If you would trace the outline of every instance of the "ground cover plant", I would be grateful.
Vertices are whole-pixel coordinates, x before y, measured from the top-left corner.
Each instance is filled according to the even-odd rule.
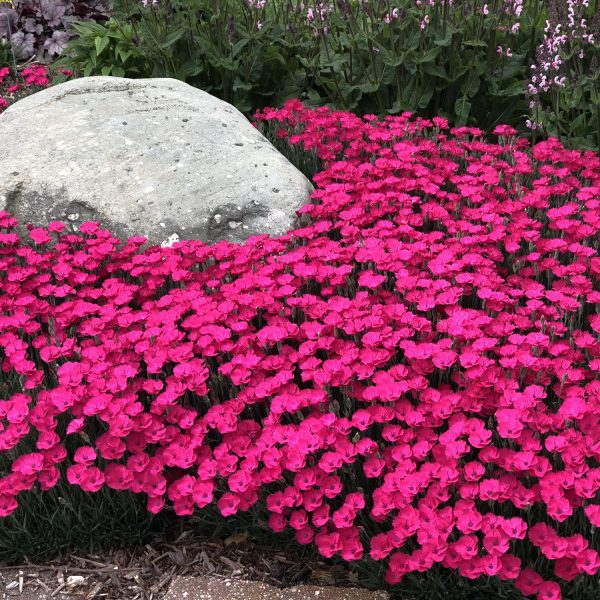
[[[312,203],[302,209],[300,226],[282,237],[256,236],[243,245],[191,241],[143,249],[144,238],[131,238],[122,244],[96,222],[82,225],[81,235],[66,235],[60,222],[29,230],[28,239],[20,239],[10,214],[0,215],[0,355],[2,359],[0,417],[0,511],[5,532],[16,527],[29,499],[72,487],[91,495],[111,490],[143,498],[150,514],[170,510],[182,517],[214,511],[223,517],[262,514],[273,532],[293,532],[298,544],[316,547],[320,555],[386,566],[386,581],[397,590],[416,573],[422,585],[439,570],[485,584],[494,579],[538,600],[593,598],[598,596],[600,489],[600,328],[599,299],[600,156],[565,149],[554,138],[529,147],[508,125],[497,128],[497,144],[484,140],[481,130],[403,115],[384,119],[306,108],[292,100],[282,109],[257,112],[257,125],[323,161]]]
[[[473,125],[490,132],[500,123],[510,123],[522,133],[528,132],[533,140],[554,135],[572,147],[600,149],[600,2],[593,0],[334,0],[327,2],[312,0],[187,0],[163,1],[114,0],[108,23],[77,23],[72,38],[59,63],[81,75],[114,75],[130,77],[176,77],[231,103],[248,116],[257,108],[282,105],[286,99],[299,98],[308,106],[327,105],[334,109],[381,116],[411,111],[427,118],[443,115],[456,125]]]
[[[8,66],[4,66],[0,68],[0,113],[13,103],[24,97],[41,90],[49,86],[51,77],[54,75],[66,80],[73,74],[69,70],[50,68],[44,65],[34,63],[29,65],[24,65],[15,69]]]

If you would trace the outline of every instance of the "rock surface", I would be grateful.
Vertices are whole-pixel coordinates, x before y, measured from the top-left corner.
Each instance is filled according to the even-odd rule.
[[[247,581],[235,579],[220,579],[213,577],[174,577],[164,600],[388,600],[389,596],[386,592],[351,588],[327,587],[321,587],[309,585],[303,585],[287,588],[282,590],[261,582]]]
[[[66,222],[74,232],[83,221],[98,221],[120,239],[136,235],[147,235],[151,244],[169,243],[178,239],[199,239],[211,243],[222,240],[241,242],[254,234],[280,235],[294,227],[297,209],[310,201],[311,183],[234,107],[206,93],[174,79],[128,79],[108,77],[91,77],[73,80],[39,92],[15,103],[0,116],[0,210],[8,210],[24,227],[28,222],[40,227],[55,219]]]

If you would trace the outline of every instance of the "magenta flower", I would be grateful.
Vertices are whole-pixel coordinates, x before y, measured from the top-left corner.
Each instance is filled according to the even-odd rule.
[[[596,239],[600,221],[600,157],[565,150],[555,139],[528,149],[508,126],[496,128],[501,144],[487,143],[478,128],[452,128],[442,119],[422,120],[406,114],[384,120],[306,109],[292,100],[280,111],[268,110],[258,118],[291,126],[290,143],[312,147],[327,163],[316,176],[313,202],[302,209],[310,224],[278,238],[258,237],[241,246],[224,242],[210,246],[195,241],[141,251],[142,237],[121,244],[97,223],[84,223],[78,236],[66,234],[60,224],[29,230],[30,245],[22,244],[11,215],[0,213],[0,313],[3,371],[25,385],[0,403],[0,452],[13,452],[11,472],[0,480],[0,515],[17,510],[19,494],[37,484],[45,491],[58,483],[63,464],[67,482],[91,493],[106,487],[146,495],[149,512],[158,513],[168,504],[180,516],[214,505],[227,518],[258,507],[274,531],[293,530],[299,544],[314,544],[324,556],[356,561],[365,554],[388,563],[387,582],[398,583],[406,573],[427,571],[438,564],[470,579],[485,575],[511,581],[523,593],[558,597],[557,581],[595,575],[599,562],[591,541],[591,526],[598,526],[598,364],[597,280],[600,268]],[[516,556],[527,544],[551,563],[556,581],[546,581]],[[77,446],[66,452],[59,423]],[[558,535],[572,521],[574,535]],[[88,427],[92,421],[103,423],[104,432]],[[528,520],[533,508],[544,520]],[[369,523],[370,540],[359,526]]]

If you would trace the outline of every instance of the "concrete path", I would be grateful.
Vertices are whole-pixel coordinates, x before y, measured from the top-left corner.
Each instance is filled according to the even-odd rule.
[[[372,591],[350,588],[328,587],[320,587],[309,585],[301,585],[281,590],[272,586],[259,582],[246,581],[235,579],[221,579],[207,576],[202,578],[192,577],[174,577],[164,600],[389,600],[388,594],[380,591]]]
[[[301,585],[280,589],[262,582],[241,580],[228,577],[202,576],[175,576],[166,590],[149,595],[152,600],[389,600],[389,596],[386,592],[328,586]],[[0,572],[0,600],[87,600],[105,598],[115,599],[119,596],[103,593],[99,587],[80,586],[80,581],[75,577],[67,578],[58,586],[49,579],[44,582],[39,573],[31,572],[4,573]]]

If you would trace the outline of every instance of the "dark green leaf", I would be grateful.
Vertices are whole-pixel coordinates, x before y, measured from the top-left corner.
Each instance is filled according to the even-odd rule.
[[[444,67],[433,63],[428,63],[423,66],[423,71],[425,74],[433,76],[446,81],[450,81],[449,80],[447,73]]]
[[[526,66],[523,55],[519,55],[513,54],[513,57],[505,61],[503,68],[499,70],[498,75],[502,74],[502,80],[510,79],[514,77],[522,77],[524,73]]]
[[[570,122],[570,128],[572,133],[579,131],[580,127],[584,126],[586,114],[585,116],[584,112],[583,114],[578,115],[575,119]]]
[[[336,54],[332,56],[327,56],[326,52],[322,51],[319,57],[319,67],[322,69],[328,69],[333,68],[335,72],[341,70],[348,62],[348,58],[342,55]]]
[[[382,61],[385,65],[392,67],[396,67],[402,64],[406,56],[406,53],[400,53],[399,55],[389,52],[385,47],[378,46],[379,50],[378,56]]]
[[[422,55],[415,58],[415,63],[420,65],[434,62],[440,51],[440,47],[435,47],[437,48],[432,48],[426,52]]]
[[[466,122],[471,109],[471,104],[465,95],[457,100],[454,107],[456,120],[458,125],[464,125]]]
[[[239,77],[236,77],[236,78],[232,86],[233,91],[242,90],[251,91],[253,87],[254,86],[250,83],[242,81]]]
[[[448,30],[445,37],[441,37],[434,40],[434,45],[442,47],[446,47],[450,46],[452,39],[452,31]]]
[[[397,98],[392,105],[386,112],[389,114],[395,114],[403,112],[406,110],[406,106],[402,103],[402,98]]]
[[[313,68],[313,62],[309,60],[302,56],[299,56],[298,59],[301,65],[305,67],[306,68]]]
[[[461,94],[465,95],[468,98],[473,98],[479,89],[480,85],[480,79],[477,77],[471,76],[463,82],[460,88]]]
[[[352,87],[359,90],[364,93],[370,93],[377,92],[379,88],[379,86],[378,82],[366,82]]]
[[[236,58],[243,48],[249,43],[250,39],[246,37],[239,40],[233,45],[232,50],[232,56]]]
[[[161,45],[161,48],[164,49],[168,48],[174,44],[183,37],[186,32],[185,28],[179,28],[168,34],[164,41]]]
[[[270,44],[265,50],[265,61],[272,63],[277,62],[285,66],[286,64],[285,58],[281,54],[276,46]]]
[[[417,108],[424,109],[427,107],[433,95],[434,87],[430,81],[427,85],[426,83],[423,88],[419,91],[419,95],[416,101]]]
[[[505,97],[522,96],[525,90],[525,81],[515,81],[495,92],[494,93],[495,96]]]
[[[449,75],[450,82],[456,82],[464,75],[469,71],[469,67],[467,64],[453,63],[451,66],[451,71]]]

